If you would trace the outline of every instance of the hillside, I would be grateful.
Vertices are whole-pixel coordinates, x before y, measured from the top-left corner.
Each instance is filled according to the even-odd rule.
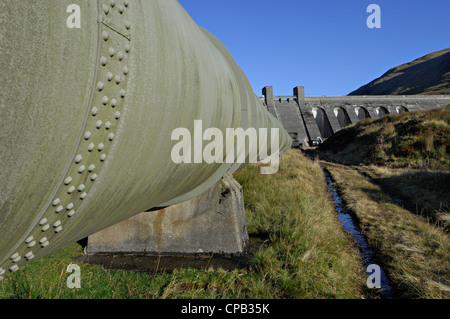
[[[391,115],[378,119],[367,119],[340,131],[327,140],[318,150],[328,154],[340,162],[355,165],[361,165],[373,164],[382,166],[397,167],[423,168],[436,169],[450,171],[450,106],[439,109]]]
[[[349,95],[393,95],[440,94],[450,94],[450,47],[443,50],[431,53],[413,61],[391,69],[379,78],[350,93]]]

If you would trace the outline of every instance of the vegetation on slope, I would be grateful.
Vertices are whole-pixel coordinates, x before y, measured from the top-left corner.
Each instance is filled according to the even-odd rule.
[[[391,115],[376,120],[370,119],[364,120],[339,132],[327,140],[319,149],[323,153],[327,154],[342,163],[354,165],[367,165],[372,164],[381,166],[394,167],[424,168],[438,170],[450,170],[450,105],[439,109]]]
[[[450,172],[407,169],[393,169],[371,165],[357,167],[357,170],[369,178],[373,182],[378,185],[402,206],[413,212],[417,215],[421,216],[431,224],[444,228],[448,232],[450,232]]]
[[[450,94],[450,47],[443,50],[431,53],[413,61],[391,69],[380,77],[349,94],[350,95],[403,95],[426,94],[441,95]]]
[[[400,297],[407,298],[450,298],[450,238],[448,233],[450,217],[450,152],[450,105],[439,109],[386,116],[380,119],[368,119],[338,132],[318,148],[320,158],[328,160],[321,162],[330,172],[349,210],[356,218],[363,234],[371,247],[378,255],[378,260],[389,276]]]

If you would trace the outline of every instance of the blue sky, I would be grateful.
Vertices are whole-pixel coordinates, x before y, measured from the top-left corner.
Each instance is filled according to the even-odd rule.
[[[305,87],[306,96],[334,96],[345,95],[378,77],[391,68],[413,60],[429,53],[450,47],[450,0],[278,0],[178,0],[197,23],[214,34],[225,44],[248,77],[256,94],[261,95],[261,88],[267,85],[274,86],[274,95],[291,95],[293,87],[300,85]],[[365,11],[370,4],[378,4],[381,8],[381,29],[369,29],[365,23],[370,14]]]

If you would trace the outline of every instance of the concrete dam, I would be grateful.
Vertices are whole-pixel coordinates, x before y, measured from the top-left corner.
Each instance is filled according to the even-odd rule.
[[[347,126],[368,118],[379,118],[389,114],[396,114],[437,108],[450,104],[450,95],[409,95],[369,96],[309,97],[305,96],[304,86],[294,87],[292,96],[273,96],[273,86],[263,87],[261,100],[272,114],[281,121],[293,140],[293,147],[304,147],[317,144],[321,139],[327,138]]]

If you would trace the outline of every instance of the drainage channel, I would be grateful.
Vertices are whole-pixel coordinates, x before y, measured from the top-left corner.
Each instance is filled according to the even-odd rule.
[[[321,166],[323,172],[326,178],[329,191],[334,203],[338,218],[346,231],[351,233],[359,248],[363,260],[364,268],[367,272],[369,266],[374,265],[378,266],[373,257],[373,252],[368,245],[366,240],[359,230],[356,227],[352,216],[348,212],[342,198],[336,189],[332,178],[329,172]],[[376,292],[383,298],[388,299],[394,299],[394,293],[385,272],[379,267],[381,289],[379,287]]]

